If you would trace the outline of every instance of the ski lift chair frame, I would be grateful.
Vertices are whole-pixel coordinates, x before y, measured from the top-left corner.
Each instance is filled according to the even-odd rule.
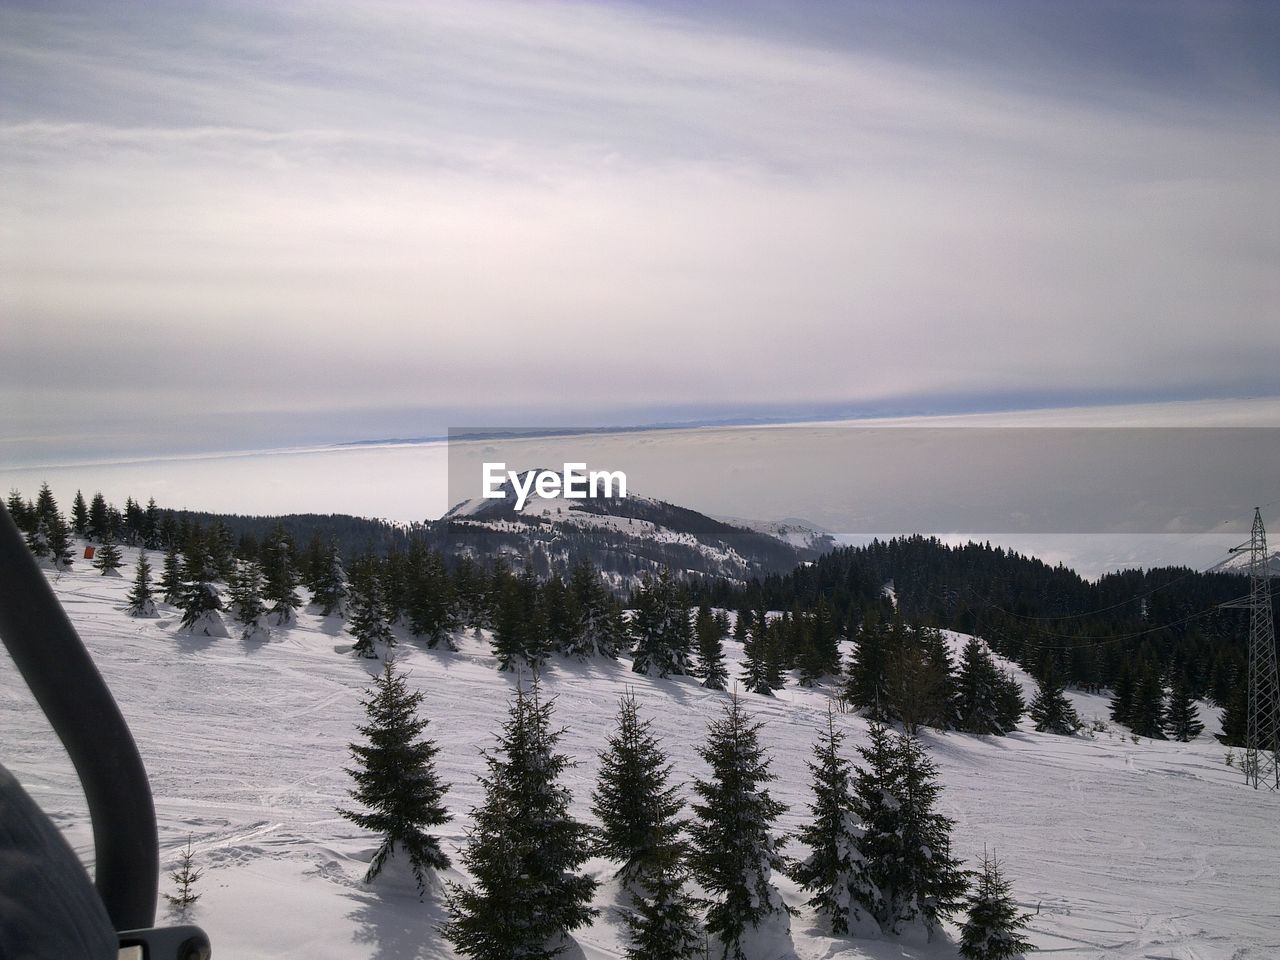
[[[150,786],[137,746],[109,690],[6,509],[0,505],[0,638],[70,757],[83,788],[91,816],[95,853],[95,879],[91,885],[87,872],[56,827],[5,769],[0,765],[0,957],[29,960],[206,960],[212,956],[209,938],[197,926],[154,927],[159,877],[158,832]]]

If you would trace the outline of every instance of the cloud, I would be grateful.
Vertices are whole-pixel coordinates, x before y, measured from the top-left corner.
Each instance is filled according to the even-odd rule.
[[[0,395],[10,435],[109,431],[131,445],[155,415],[179,432],[183,416],[369,410],[365,423],[344,416],[341,430],[379,434],[378,410],[419,410],[427,433],[445,411],[584,411],[653,418],[673,408],[860,403],[907,397],[1058,393],[1154,396],[1280,391],[1275,374],[1280,198],[1272,163],[1280,151],[1274,88],[1250,71],[1201,70],[1203,90],[1153,86],[1096,63],[1036,65],[1027,31],[1002,30],[1003,53],[984,59],[936,34],[907,45],[898,30],[858,43],[818,42],[815,22],[782,27],[637,4],[306,4],[7,6],[0,15],[0,84],[18,94],[0,112],[0,293],[6,305]],[[1216,65],[1233,51],[1215,34],[1197,62]]]

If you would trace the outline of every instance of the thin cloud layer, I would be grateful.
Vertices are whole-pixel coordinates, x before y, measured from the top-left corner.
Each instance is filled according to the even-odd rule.
[[[16,3],[0,9],[0,239],[5,348],[0,358],[0,434],[34,439],[13,456],[249,446],[439,432],[451,422],[548,418],[577,423],[660,420],[676,411],[757,411],[930,399],[959,408],[1003,396],[1145,398],[1277,394],[1280,201],[1274,170],[1280,144],[1275,77],[1257,51],[1275,25],[1222,5],[1099,12],[1056,46],[1045,38],[1055,15],[1004,17],[975,3],[963,31],[943,8],[891,14],[894,5],[807,8],[809,14],[600,4],[92,4],[54,9]],[[1094,39],[1101,36],[1130,31],[1130,46]]]

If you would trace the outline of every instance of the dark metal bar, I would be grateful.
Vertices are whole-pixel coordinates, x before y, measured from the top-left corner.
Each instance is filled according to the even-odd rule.
[[[6,509],[0,505],[0,638],[71,758],[90,808],[95,847],[95,886],[116,930],[152,927],[154,920],[159,874],[158,834],[148,778],[133,738],[111,694]]]

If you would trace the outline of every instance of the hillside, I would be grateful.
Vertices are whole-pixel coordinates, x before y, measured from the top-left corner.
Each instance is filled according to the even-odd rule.
[[[516,565],[529,556],[540,575],[554,568],[568,569],[586,559],[621,586],[632,586],[640,575],[664,567],[690,574],[720,577],[737,582],[790,571],[800,562],[813,559],[835,546],[832,537],[798,521],[758,524],[718,520],[694,510],[629,492],[627,496],[589,499],[532,498],[519,510],[511,480],[505,482],[501,499],[470,499],[457,504],[429,528],[435,546],[449,556],[468,554],[475,557],[507,556]]]
[[[445,958],[453,955],[432,930],[440,906],[390,882],[371,890],[358,882],[374,844],[333,811],[347,800],[347,745],[361,716],[359,697],[377,663],[351,658],[341,622],[302,612],[299,623],[261,644],[177,635],[173,610],[154,620],[133,620],[122,611],[135,552],[129,550],[123,578],[102,577],[82,562],[51,580],[131,723],[151,775],[166,866],[191,835],[199,865],[206,869],[195,919],[210,931],[218,958]],[[987,846],[1005,860],[1018,899],[1035,916],[1030,933],[1038,947],[1058,958],[1259,960],[1280,955],[1274,920],[1280,906],[1272,865],[1280,854],[1280,796],[1246,789],[1212,738],[1214,710],[1200,706],[1210,729],[1196,743],[1134,742],[1116,730],[1065,739],[1022,729],[1003,739],[926,732],[944,781],[943,810],[957,821],[955,853],[972,862]],[[562,747],[580,763],[568,776],[577,814],[585,818],[599,751],[621,693],[630,686],[662,736],[683,781],[704,771],[693,750],[726,695],[705,691],[693,679],[652,680],[634,675],[625,662],[553,663],[544,677],[566,731]],[[491,744],[515,678],[495,672],[485,638],[467,633],[457,653],[423,649],[402,635],[401,655],[442,746],[438,767],[453,787],[446,800],[457,817],[444,831],[448,850],[462,842],[470,808],[479,798],[480,751]],[[3,760],[65,831],[82,857],[92,857],[90,832],[74,773],[13,669],[0,670],[0,724],[5,729]],[[774,698],[747,697],[779,774],[775,795],[791,806],[780,825],[790,833],[803,821],[808,790],[805,760],[828,703],[827,693],[790,687]],[[802,908],[791,924],[791,942],[780,956],[811,960],[955,957],[953,944],[831,939],[817,930],[812,913]],[[595,960],[620,956],[621,925],[613,911],[614,885],[605,883],[596,900],[603,913],[566,956]],[[1083,718],[1105,717],[1105,697],[1071,694]],[[864,740],[866,724],[854,715],[836,716],[854,744]],[[804,899],[789,881],[778,879],[788,903],[799,906]],[[589,869],[607,880],[610,865],[593,859]],[[742,649],[726,644],[734,673]]]

